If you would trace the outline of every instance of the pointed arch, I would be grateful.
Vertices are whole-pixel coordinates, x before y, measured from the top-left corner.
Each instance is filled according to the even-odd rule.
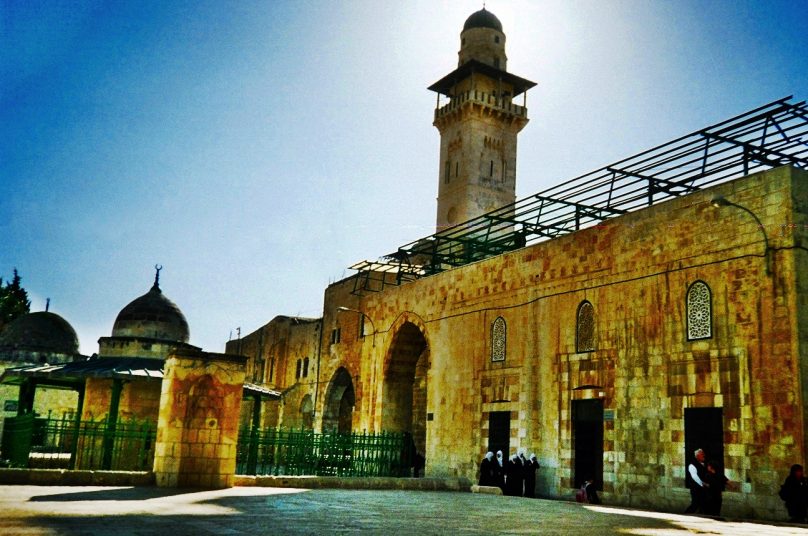
[[[576,317],[576,353],[582,353],[595,351],[596,347],[595,340],[595,315],[594,306],[587,300],[583,300],[578,307]]]
[[[507,329],[505,320],[501,315],[493,321],[491,328],[491,362],[498,362],[505,361],[506,357]]]

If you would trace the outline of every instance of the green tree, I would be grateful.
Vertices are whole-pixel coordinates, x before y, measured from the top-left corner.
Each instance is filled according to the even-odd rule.
[[[12,322],[16,318],[30,311],[30,302],[27,292],[21,285],[21,279],[16,268],[13,271],[13,277],[11,281],[4,284],[0,276],[0,333],[4,330],[5,326]]]

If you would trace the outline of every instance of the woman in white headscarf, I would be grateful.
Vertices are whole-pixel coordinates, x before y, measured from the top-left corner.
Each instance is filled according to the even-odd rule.
[[[496,474],[495,467],[496,463],[493,459],[494,455],[491,451],[487,452],[480,465],[480,469],[479,486],[496,486]]]
[[[531,453],[524,470],[525,478],[524,483],[525,497],[534,498],[535,494],[536,472],[539,467],[535,453]]]
[[[505,468],[502,451],[498,450],[496,454],[496,463],[494,464],[494,468],[496,472],[495,479],[496,485],[500,487],[504,494],[505,492]]]

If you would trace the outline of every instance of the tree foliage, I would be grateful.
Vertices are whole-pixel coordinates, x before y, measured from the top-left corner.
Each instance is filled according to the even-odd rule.
[[[10,323],[18,317],[30,311],[30,302],[27,292],[21,285],[21,279],[16,268],[13,271],[12,281],[8,281],[3,284],[3,280],[0,276],[0,333]]]

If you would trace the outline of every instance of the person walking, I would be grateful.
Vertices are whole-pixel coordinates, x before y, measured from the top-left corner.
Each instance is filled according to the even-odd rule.
[[[717,462],[709,461],[706,465],[706,469],[704,481],[707,485],[704,491],[704,508],[703,513],[710,515],[719,516],[722,505],[722,494],[726,487],[728,480],[724,474],[723,470]]]
[[[781,487],[779,493],[780,498],[784,501],[791,522],[800,523],[805,523],[808,512],[808,482],[804,475],[803,465],[795,464],[791,466],[790,472]]]
[[[497,486],[496,475],[494,456],[493,452],[488,451],[480,464],[480,469],[479,486]]]
[[[709,485],[704,480],[706,476],[706,468],[704,464],[706,457],[705,452],[700,448],[694,451],[694,459],[688,464],[685,479],[686,487],[690,488],[691,502],[685,511],[686,514],[700,512],[704,512],[705,496],[705,491]]]

